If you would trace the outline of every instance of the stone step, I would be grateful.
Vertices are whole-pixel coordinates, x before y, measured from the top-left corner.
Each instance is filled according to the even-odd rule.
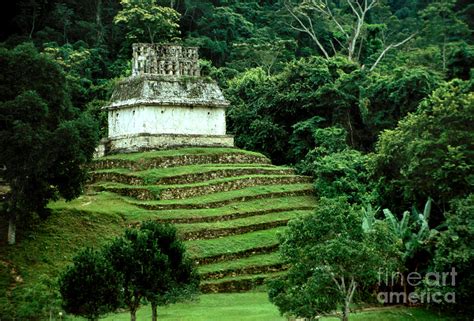
[[[265,274],[253,275],[245,277],[230,278],[216,281],[201,282],[200,289],[202,293],[227,293],[246,292],[253,289],[258,286],[265,284],[268,280],[276,277],[280,275],[285,272],[277,272]]]
[[[197,197],[217,193],[234,191],[252,187],[274,185],[287,185],[311,183],[312,177],[291,175],[287,176],[279,175],[281,176],[258,175],[260,176],[235,177],[228,179],[211,181],[204,183],[189,185],[177,185],[169,188],[165,185],[153,186],[148,186],[144,187],[131,185],[120,185],[114,186],[114,184],[102,185],[99,184],[95,186],[99,191],[103,190],[138,199],[143,201],[164,200],[178,200]]]
[[[203,265],[210,264],[227,261],[249,257],[253,255],[264,254],[271,253],[277,251],[279,247],[278,243],[266,246],[256,247],[240,251],[229,253],[223,253],[215,255],[204,257],[196,258],[193,260],[196,265]]]
[[[231,177],[253,175],[294,175],[294,170],[289,168],[284,168],[266,167],[268,168],[262,167],[227,168],[225,167],[214,169],[205,168],[202,172],[168,176],[160,178],[154,183],[158,185],[173,185],[197,183],[206,181]],[[91,173],[90,183],[101,182],[112,182],[133,185],[146,185],[146,180],[141,177],[146,175],[138,175],[134,173],[106,172],[97,171]]]
[[[200,273],[200,277],[202,281],[216,280],[228,277],[233,277],[245,275],[250,275],[270,273],[285,271],[289,268],[289,264],[280,263],[276,263],[267,265],[255,265],[243,267],[239,268],[229,269],[218,271],[204,273]]]
[[[213,201],[202,203],[155,203],[157,204],[149,203],[141,203],[133,202],[132,204],[145,209],[150,210],[165,210],[188,209],[197,209],[216,208],[224,206],[229,204],[242,202],[261,199],[266,199],[286,197],[314,195],[314,190],[312,186],[308,186],[303,188],[287,191],[265,193],[252,195],[238,196],[223,200]]]
[[[216,222],[220,222],[239,219],[250,217],[291,211],[306,210],[312,210],[316,207],[312,206],[297,206],[294,207],[271,208],[253,211],[240,212],[236,212],[223,215],[207,216],[196,216],[176,218],[158,218],[155,220],[162,223],[179,224],[207,223]]]
[[[194,240],[199,240],[212,239],[242,234],[263,230],[266,230],[282,226],[286,226],[289,220],[290,219],[284,219],[282,220],[278,220],[253,224],[242,226],[232,227],[216,229],[204,229],[190,232],[180,233],[180,238],[187,241]]]
[[[201,164],[271,164],[270,160],[265,156],[256,154],[251,154],[237,151],[235,152],[217,153],[209,154],[190,154],[171,156],[161,156],[144,158],[135,160],[128,159],[112,158],[114,157],[101,158],[94,160],[91,166],[93,170],[121,168],[137,171],[155,168],[164,168],[182,166]]]
[[[270,176],[258,175],[260,176],[238,177],[223,181],[215,180],[217,181],[211,181],[204,185],[189,186],[166,188],[161,191],[160,195],[160,199],[165,200],[183,199],[221,192],[225,192],[244,189],[244,188],[265,185],[284,185],[295,184],[312,183],[312,177],[291,175],[289,176]]]

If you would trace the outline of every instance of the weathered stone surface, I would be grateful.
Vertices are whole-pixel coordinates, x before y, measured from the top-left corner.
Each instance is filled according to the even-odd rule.
[[[151,192],[146,188],[142,188],[134,186],[126,187],[100,187],[101,189],[120,194],[124,196],[136,198],[140,200],[170,200],[183,199],[216,193],[243,189],[249,187],[269,185],[283,185],[303,183],[309,183],[310,178],[306,177],[298,176],[267,177],[262,176],[260,177],[249,177],[211,184],[183,187],[171,187],[169,188],[160,186],[160,190],[155,193]]]
[[[205,223],[214,222],[219,222],[250,217],[266,215],[272,213],[279,213],[293,211],[299,211],[314,210],[314,206],[296,206],[298,207],[274,208],[264,209],[255,211],[239,212],[228,214],[216,216],[195,216],[179,218],[160,219],[156,219],[156,221],[164,223],[179,224]]]
[[[221,135],[190,135],[168,134],[143,134],[127,135],[118,137],[110,138],[107,145],[108,154],[113,153],[121,153],[137,152],[158,149],[169,149],[177,147],[234,147],[234,141],[233,136]]]
[[[283,176],[279,177],[265,176],[257,176],[255,177],[247,177],[223,182],[211,183],[206,185],[183,187],[178,187],[163,189],[160,194],[160,199],[166,200],[177,199],[183,199],[220,192],[224,192],[243,189],[248,187],[270,185],[280,185],[304,183],[309,183],[312,181],[312,177],[298,176]]]
[[[250,290],[254,288],[259,285],[263,285],[267,279],[266,277],[262,276],[257,276],[257,277],[245,279],[224,281],[215,283],[203,283],[199,286],[202,293],[222,293],[245,292]]]
[[[278,243],[268,246],[256,247],[249,249],[231,253],[226,253],[205,257],[199,258],[195,258],[194,261],[196,265],[203,265],[221,262],[238,259],[248,257],[259,254],[266,254],[274,252],[279,249],[279,245]]]
[[[193,204],[194,203],[185,204],[187,203],[156,204],[152,204],[134,203],[135,205],[148,210],[162,210],[185,209],[197,209],[216,208],[224,206],[233,203],[242,202],[260,199],[266,199],[286,197],[301,196],[314,195],[314,188],[306,188],[300,190],[268,193],[248,196],[237,197],[220,201],[209,202],[204,204],[199,203]]]
[[[189,184],[230,177],[250,175],[294,175],[294,169],[278,169],[251,167],[247,168],[225,168],[195,173],[172,176],[160,178],[155,184],[166,185]],[[90,183],[102,181],[121,183],[131,185],[146,185],[145,180],[137,176],[126,174],[110,172],[92,172]]]
[[[208,78],[190,78],[170,76],[144,75],[140,76],[127,78],[118,82],[111,98],[111,103],[105,108],[108,110],[115,110],[127,107],[148,106],[158,105],[159,107],[166,106],[189,107],[208,107],[213,108],[226,107],[230,104],[224,97],[216,82]]]
[[[246,274],[246,275],[257,274],[271,273],[284,271],[288,269],[289,265],[282,263],[274,263],[276,264],[267,265],[253,266],[249,266],[242,268],[238,268],[219,271],[213,272],[204,273],[200,274],[201,280],[211,280],[218,279],[231,276],[236,276]]]
[[[166,45],[161,44],[139,43],[134,43],[133,47],[132,76],[147,74],[172,75],[187,76],[200,76],[200,70],[198,62],[198,47],[184,47],[172,44]]]
[[[206,229],[179,234],[183,240],[203,240],[242,234],[263,230],[266,230],[282,226],[286,226],[289,220],[285,219],[286,220],[279,220],[268,222],[252,224],[244,226],[224,228],[218,229]]]
[[[125,168],[131,170],[143,170],[152,169],[157,167],[164,168],[202,164],[271,164],[270,160],[263,156],[248,154],[240,152],[237,149],[236,152],[230,152],[211,154],[195,154],[171,156],[163,156],[143,159],[136,161],[117,159],[97,159],[92,164],[92,168],[95,170],[104,169]]]

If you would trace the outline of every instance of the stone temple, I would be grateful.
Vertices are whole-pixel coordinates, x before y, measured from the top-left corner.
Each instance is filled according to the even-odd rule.
[[[133,44],[132,75],[117,84],[111,98],[110,104],[104,107],[108,113],[108,138],[104,139],[98,149],[98,156],[106,154],[170,148],[184,146],[200,146],[233,147],[234,143],[232,136],[226,135],[225,109],[230,105],[224,97],[216,82],[206,77],[201,76],[198,64],[198,47],[182,47],[177,45]]]

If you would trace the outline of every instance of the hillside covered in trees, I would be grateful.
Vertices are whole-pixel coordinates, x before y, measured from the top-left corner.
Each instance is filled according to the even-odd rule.
[[[364,296],[374,291],[374,276],[359,271],[373,270],[388,254],[399,259],[392,265],[400,274],[450,271],[454,266],[458,274],[454,289],[440,284],[398,285],[405,291],[456,293],[456,303],[431,303],[428,307],[458,313],[461,319],[472,319],[474,312],[472,299],[474,255],[474,161],[474,37],[474,4],[468,0],[168,0],[18,0],[2,13],[0,39],[0,183],[12,189],[1,195],[0,217],[5,227],[10,223],[10,243],[15,243],[14,233],[17,226],[20,240],[51,214],[48,201],[63,198],[70,201],[82,193],[87,176],[82,169],[90,160],[99,138],[107,136],[106,114],[101,108],[108,103],[114,84],[120,79],[130,75],[132,44],[137,42],[174,43],[199,47],[201,71],[216,80],[231,104],[227,114],[227,130],[235,137],[236,147],[264,154],[276,165],[292,166],[298,174],[310,176],[319,203],[312,219],[296,221],[280,238],[282,255],[297,269],[289,269],[288,275],[280,276],[270,284],[270,300],[284,313],[307,317],[336,308],[325,301],[304,300],[288,289],[307,288],[307,294],[348,299],[339,292],[325,292],[299,276],[315,273],[308,267],[341,253],[356,260],[368,262],[369,253],[381,253],[371,266],[357,270],[361,285],[358,299],[369,302]],[[338,224],[318,221],[330,217],[341,223],[341,231],[358,251],[359,256],[351,255],[350,246],[343,242],[325,256],[323,244],[332,238],[316,227],[338,229]],[[295,253],[311,253],[315,248],[304,247],[317,241],[317,255],[303,262],[292,262]],[[315,235],[306,240],[299,239],[299,230],[315,231]],[[0,246],[8,251],[6,235],[1,234]],[[0,311],[8,311],[6,300],[0,300]],[[386,252],[376,244],[387,244]],[[28,316],[34,319],[39,307]],[[355,230],[347,222],[359,226]]]

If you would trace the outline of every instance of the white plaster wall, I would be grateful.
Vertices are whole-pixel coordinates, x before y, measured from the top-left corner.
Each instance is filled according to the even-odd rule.
[[[175,134],[216,135],[226,135],[225,108],[188,107],[144,106],[138,106],[136,107],[109,110],[108,114],[109,130],[109,137],[113,138],[119,136],[145,133],[154,134]]]

